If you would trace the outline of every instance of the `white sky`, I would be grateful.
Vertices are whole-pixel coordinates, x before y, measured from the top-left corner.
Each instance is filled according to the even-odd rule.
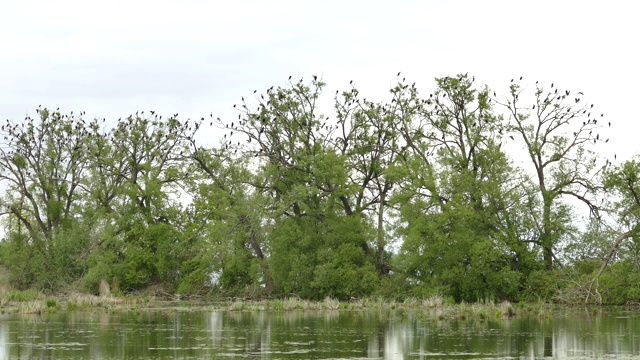
[[[111,121],[139,110],[153,110],[166,115],[179,113],[180,118],[199,118],[210,114],[231,120],[238,117],[232,107],[243,96],[250,98],[255,89],[262,91],[272,85],[285,85],[289,75],[306,77],[317,74],[327,82],[326,98],[329,102],[336,90],[347,90],[352,78],[364,97],[382,100],[395,83],[398,70],[427,94],[434,89],[433,78],[467,72],[499,93],[506,93],[511,79],[524,76],[523,83],[532,85],[536,80],[585,93],[584,101],[593,102],[613,125],[605,154],[617,153],[619,161],[639,152],[640,120],[634,105],[638,103],[640,22],[633,1],[238,1],[74,1],[20,1],[0,0],[0,119],[20,120],[27,114],[34,116],[38,104],[64,112],[85,110],[88,117],[105,117]]]

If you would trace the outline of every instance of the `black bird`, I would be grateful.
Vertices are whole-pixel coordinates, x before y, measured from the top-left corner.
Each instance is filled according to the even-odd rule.
[[[524,77],[520,76],[519,80],[522,80],[523,78]]]
[[[291,80],[292,76],[289,76],[288,80]]]
[[[609,128],[611,126],[611,122],[609,122],[608,124]]]
[[[350,84],[354,83],[353,82],[353,80],[350,80]]]
[[[399,77],[401,73],[402,72],[398,72],[397,77]]]

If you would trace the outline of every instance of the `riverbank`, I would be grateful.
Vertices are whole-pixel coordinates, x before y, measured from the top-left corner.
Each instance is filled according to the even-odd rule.
[[[313,301],[292,297],[281,299],[255,300],[221,299],[202,297],[185,299],[163,298],[148,295],[136,296],[97,296],[88,294],[74,293],[65,295],[49,296],[33,291],[6,290],[0,297],[0,314],[10,313],[35,314],[102,309],[108,311],[212,311],[216,310],[234,312],[251,311],[278,312],[324,310],[328,311],[341,310],[391,310],[414,309],[420,310],[424,317],[442,320],[487,319],[497,319],[521,316],[549,317],[561,307],[548,303],[520,303],[514,304],[507,301],[498,303],[487,301],[480,303],[453,303],[440,296],[433,296],[426,299],[408,298],[403,301],[386,300],[382,298],[365,298],[342,302],[332,298],[326,298],[321,301]]]

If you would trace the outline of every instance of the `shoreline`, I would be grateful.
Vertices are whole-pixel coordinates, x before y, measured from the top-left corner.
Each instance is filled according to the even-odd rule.
[[[563,310],[577,309],[604,309],[608,305],[595,305],[577,306],[542,302],[534,303],[513,303],[506,301],[498,303],[488,301],[473,303],[453,303],[440,296],[434,296],[424,299],[408,298],[403,301],[387,300],[380,297],[357,299],[345,302],[330,298],[318,301],[305,300],[295,297],[280,299],[255,300],[224,299],[209,297],[193,297],[181,299],[158,298],[150,295],[134,296],[99,296],[80,293],[47,296],[33,291],[13,291],[0,295],[0,315],[11,314],[40,314],[92,310],[100,309],[113,312],[139,311],[208,311],[253,312],[326,311],[344,310],[348,311],[367,310],[405,310],[420,311],[426,320],[459,320],[474,319],[478,320],[503,319],[526,316],[533,316],[541,318],[547,318]]]

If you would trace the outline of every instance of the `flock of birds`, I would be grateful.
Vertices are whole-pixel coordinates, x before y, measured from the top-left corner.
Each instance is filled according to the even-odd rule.
[[[246,142],[249,144],[258,139],[258,151],[253,150],[256,156],[267,153],[271,149],[267,148],[268,143],[262,143],[260,138],[268,124],[276,127],[285,125],[277,121],[279,117],[288,116],[281,112],[282,101],[286,102],[286,96],[293,94],[282,89],[276,90],[278,97],[274,96],[274,86],[266,90],[267,98],[262,94],[258,96],[258,90],[252,91],[259,103],[254,114],[250,111],[243,96],[240,105],[234,104],[232,108],[240,110],[237,121],[223,123],[220,118],[216,119],[218,124],[227,131],[223,138],[223,149],[235,147],[234,154],[242,147],[242,141],[231,141],[234,134],[242,133],[247,136]],[[532,113],[537,110],[553,112],[552,107],[558,103],[564,113],[557,113],[553,115],[556,123],[551,126],[567,123],[574,118],[585,118],[581,126],[573,132],[574,140],[587,140],[596,143],[600,141],[608,143],[609,139],[602,138],[599,133],[594,133],[601,123],[599,119],[592,116],[593,104],[580,107],[582,92],[577,92],[577,96],[572,98],[569,90],[560,91],[552,82],[550,88],[544,99],[538,97],[538,103],[532,105],[528,108]],[[428,105],[442,105],[443,99],[454,95],[444,91],[431,95],[418,104],[419,109]],[[354,87],[350,92],[345,92],[344,105],[365,104],[372,108],[376,105],[372,102],[367,102],[366,98],[361,101],[357,96],[357,91]],[[502,102],[494,91],[494,97],[489,100],[512,108],[518,113],[527,109],[516,106],[520,94],[513,94],[513,99]],[[333,125],[327,125],[328,116],[319,128],[332,131],[340,126],[345,127],[344,118],[338,117],[337,124]],[[397,72],[400,85],[400,89],[415,88],[415,84],[406,84],[406,78],[400,79],[401,72]],[[428,115],[444,116],[445,111],[442,106],[436,106]],[[294,90],[297,86],[302,90],[303,78],[299,79],[297,83],[290,82],[294,78],[290,75],[288,79]],[[498,131],[501,136],[505,135],[512,140],[516,140],[513,134],[505,134],[502,126]],[[466,73],[458,78],[458,83],[464,79],[469,79]],[[389,104],[381,108],[383,114],[387,112]],[[445,77],[442,81],[446,85],[452,78]],[[511,84],[516,85],[520,83],[515,79],[511,79]],[[475,81],[475,77],[470,77],[471,84]],[[336,90],[336,100],[341,93]],[[313,76],[314,83],[318,80],[317,76]],[[391,104],[395,103],[397,99],[393,97]],[[540,83],[536,81],[535,85],[537,89]],[[353,79],[348,83],[353,87]],[[348,139],[344,138],[342,142],[346,143]],[[564,101],[569,99],[573,104]],[[250,121],[257,118],[258,122]],[[518,80],[523,81],[522,75]],[[400,130],[407,131],[406,127]],[[606,165],[611,163],[608,159]],[[611,123],[605,123],[610,127]],[[618,157],[614,153],[614,159]],[[600,118],[605,116],[601,113]],[[478,123],[474,121],[473,126]],[[213,120],[210,125],[214,125]],[[443,131],[443,141],[445,135]],[[281,128],[276,130],[285,130]]]
[[[264,141],[263,135],[267,130],[270,136],[293,136],[282,132],[286,130],[282,121],[290,122],[301,114],[294,113],[298,109],[288,108],[291,95],[299,95],[308,89],[301,78],[296,83],[292,82],[293,76],[288,77],[292,89],[268,87],[265,94],[258,94],[258,90],[252,91],[259,104],[254,111],[250,111],[244,97],[241,97],[241,105],[234,104],[233,108],[239,110],[238,119],[225,124],[219,117],[215,118],[211,112],[209,126],[226,130],[222,139],[222,148],[226,150],[233,149],[233,155],[240,149],[254,152],[256,156],[269,152],[273,142]],[[538,97],[537,102],[525,109],[517,105],[519,100],[519,82],[523,79],[522,75],[518,80],[511,78],[511,97],[506,96],[501,100],[494,91],[493,98],[488,100],[504,105],[511,110],[515,118],[522,111],[540,114],[545,111],[553,112],[554,126],[566,123],[577,117],[583,118],[582,125],[573,132],[574,140],[586,138],[594,143],[601,141],[608,143],[609,139],[603,139],[595,130],[602,126],[603,113],[598,119],[592,115],[593,104],[581,106],[581,97],[585,94],[578,92],[576,97],[570,97],[570,90],[560,91],[553,82],[544,97]],[[342,127],[345,146],[347,141],[348,127],[345,123],[345,118],[338,116],[337,124],[328,124],[329,117],[314,119],[299,120],[297,126],[301,126],[305,132],[323,130],[330,133]],[[441,90],[418,102],[418,110],[431,106],[428,116],[445,116],[447,110],[443,104],[448,95],[450,102],[456,94]],[[199,120],[191,123],[187,120],[163,135],[168,138],[182,132],[185,139],[194,143],[196,133],[205,121],[204,116]],[[8,120],[1,128],[6,145],[11,147],[24,131],[24,123],[13,123]],[[378,106],[365,98],[361,101],[351,79],[349,83],[352,87],[351,91],[343,93],[343,106],[357,105],[372,108]],[[147,119],[142,111],[125,119],[119,119],[118,124],[114,129],[114,134],[133,131],[135,119]],[[402,73],[398,71],[399,91],[415,88],[415,84],[406,84],[406,78],[399,79]],[[382,114],[393,110],[389,108],[397,104],[395,95],[390,104],[380,105]],[[465,74],[458,77],[455,84],[460,84],[464,81],[474,82],[475,78]],[[69,115],[62,115],[62,118],[75,119],[84,125],[83,112],[76,119],[72,111]],[[246,136],[246,149],[242,140],[232,140],[233,135],[240,133]],[[500,137],[506,135],[510,140],[515,140],[514,134],[505,134],[502,126],[499,130]],[[153,120],[162,121],[162,116],[150,111]],[[445,87],[454,78],[446,77],[441,80]],[[555,104],[561,104],[560,108],[564,113],[551,109]],[[250,150],[251,143],[258,143],[257,150]],[[88,131],[84,126],[79,135],[85,135]],[[317,84],[318,78],[315,74],[312,81]],[[401,131],[409,131],[402,124]],[[336,100],[341,93],[336,90]],[[572,101],[571,107],[565,100]],[[539,84],[537,80],[534,85],[538,88]],[[58,108],[54,114],[60,114]],[[177,119],[177,113],[171,117]]]

